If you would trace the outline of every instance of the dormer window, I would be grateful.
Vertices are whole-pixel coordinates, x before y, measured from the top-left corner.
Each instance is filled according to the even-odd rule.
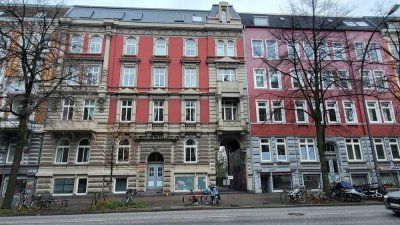
[[[268,26],[268,17],[263,16],[265,17],[258,16],[260,17],[254,17],[254,25],[257,26]]]
[[[225,9],[224,8],[221,12],[221,22],[223,23],[227,23],[227,13]]]

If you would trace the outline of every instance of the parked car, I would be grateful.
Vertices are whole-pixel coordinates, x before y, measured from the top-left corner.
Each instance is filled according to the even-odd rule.
[[[384,196],[384,200],[386,208],[393,211],[394,212],[398,215],[400,215],[400,191],[393,191],[395,192],[391,192]]]

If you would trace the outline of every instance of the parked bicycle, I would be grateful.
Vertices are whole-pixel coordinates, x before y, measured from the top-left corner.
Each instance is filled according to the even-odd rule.
[[[215,204],[219,204],[220,196],[219,192],[217,187],[213,185],[210,185],[209,188],[202,189],[196,192],[193,190],[189,190],[191,191],[187,194],[183,196],[183,202],[185,206],[187,206],[195,204],[204,204],[208,205]]]
[[[135,189],[127,189],[125,197],[123,200],[123,204],[124,203],[127,205],[129,205],[133,203],[133,201],[137,194],[137,190]]]
[[[30,208],[31,202],[32,204],[33,196],[32,194],[21,193],[17,193],[19,194],[14,195],[13,200],[11,205],[11,209],[15,211],[19,211],[23,208],[27,208],[26,209]]]
[[[69,208],[70,204],[68,199],[56,199],[49,193],[44,194],[39,196],[34,196],[32,201],[31,204],[31,208],[36,211],[42,209],[42,208],[54,210],[58,210],[62,208],[62,207],[67,208]]]
[[[324,192],[320,190],[315,191],[311,190],[307,190],[304,195],[304,199],[305,203],[312,204],[320,204],[324,202],[328,201],[328,199],[325,193],[326,192]]]
[[[303,186],[301,187],[295,186],[293,190],[284,190],[280,195],[280,199],[282,203],[286,203],[290,201],[298,201],[303,202],[304,200],[304,194],[306,191],[305,187]]]

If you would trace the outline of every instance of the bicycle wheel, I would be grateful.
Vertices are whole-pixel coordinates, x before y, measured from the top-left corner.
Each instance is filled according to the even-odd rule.
[[[288,192],[284,190],[280,195],[280,201],[283,203],[287,203],[289,200],[290,199],[289,194]]]
[[[49,204],[50,209],[55,210],[59,210],[62,206],[61,201],[59,200],[52,200]]]
[[[194,202],[195,197],[192,195],[184,195],[183,198],[183,202],[185,206],[188,206],[193,204]]]
[[[42,207],[41,201],[37,199],[33,199],[31,203],[30,208],[36,211],[40,210]]]
[[[12,201],[11,208],[13,211],[17,211],[21,210],[22,204],[21,200],[20,199],[16,199]]]

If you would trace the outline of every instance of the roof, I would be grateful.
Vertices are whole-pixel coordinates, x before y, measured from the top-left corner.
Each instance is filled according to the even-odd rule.
[[[235,9],[234,9],[232,5],[229,5],[228,8],[230,16],[235,19],[240,19],[240,16],[238,12],[237,13]],[[219,5],[215,4],[214,4],[211,9],[210,12],[210,17],[217,17],[219,9]]]
[[[98,20],[106,19],[110,19],[122,21],[140,22],[149,23],[205,23],[209,14],[209,11],[199,10],[185,10],[163,9],[135,8],[120,8],[104,7],[82,6],[73,6],[66,14],[65,16],[74,19],[100,19]]]
[[[284,28],[291,28],[304,29],[312,27],[312,17],[308,16],[281,15],[273,14],[263,14],[243,13],[239,13],[243,24],[247,27]],[[366,18],[362,17],[316,17],[316,27],[320,27],[322,29],[332,29],[332,28],[340,30],[364,30],[371,31],[375,29],[376,25],[371,21]],[[259,17],[268,17],[268,25],[258,25],[254,24],[254,18]]]
[[[47,17],[51,17],[56,14],[56,17],[61,17],[68,11],[69,7],[65,6],[53,5],[47,5],[43,6],[39,5],[40,6],[27,4],[25,5],[26,6],[14,4],[16,5],[11,4],[11,5],[7,7],[6,5],[0,5],[0,17],[16,17],[10,14],[11,11],[16,12],[14,11],[18,11],[20,12],[16,14],[20,17],[20,15],[24,15],[24,17],[34,17],[38,16],[39,13],[45,13],[46,18]],[[22,11],[24,8],[25,12]],[[42,15],[39,16],[42,17]]]

